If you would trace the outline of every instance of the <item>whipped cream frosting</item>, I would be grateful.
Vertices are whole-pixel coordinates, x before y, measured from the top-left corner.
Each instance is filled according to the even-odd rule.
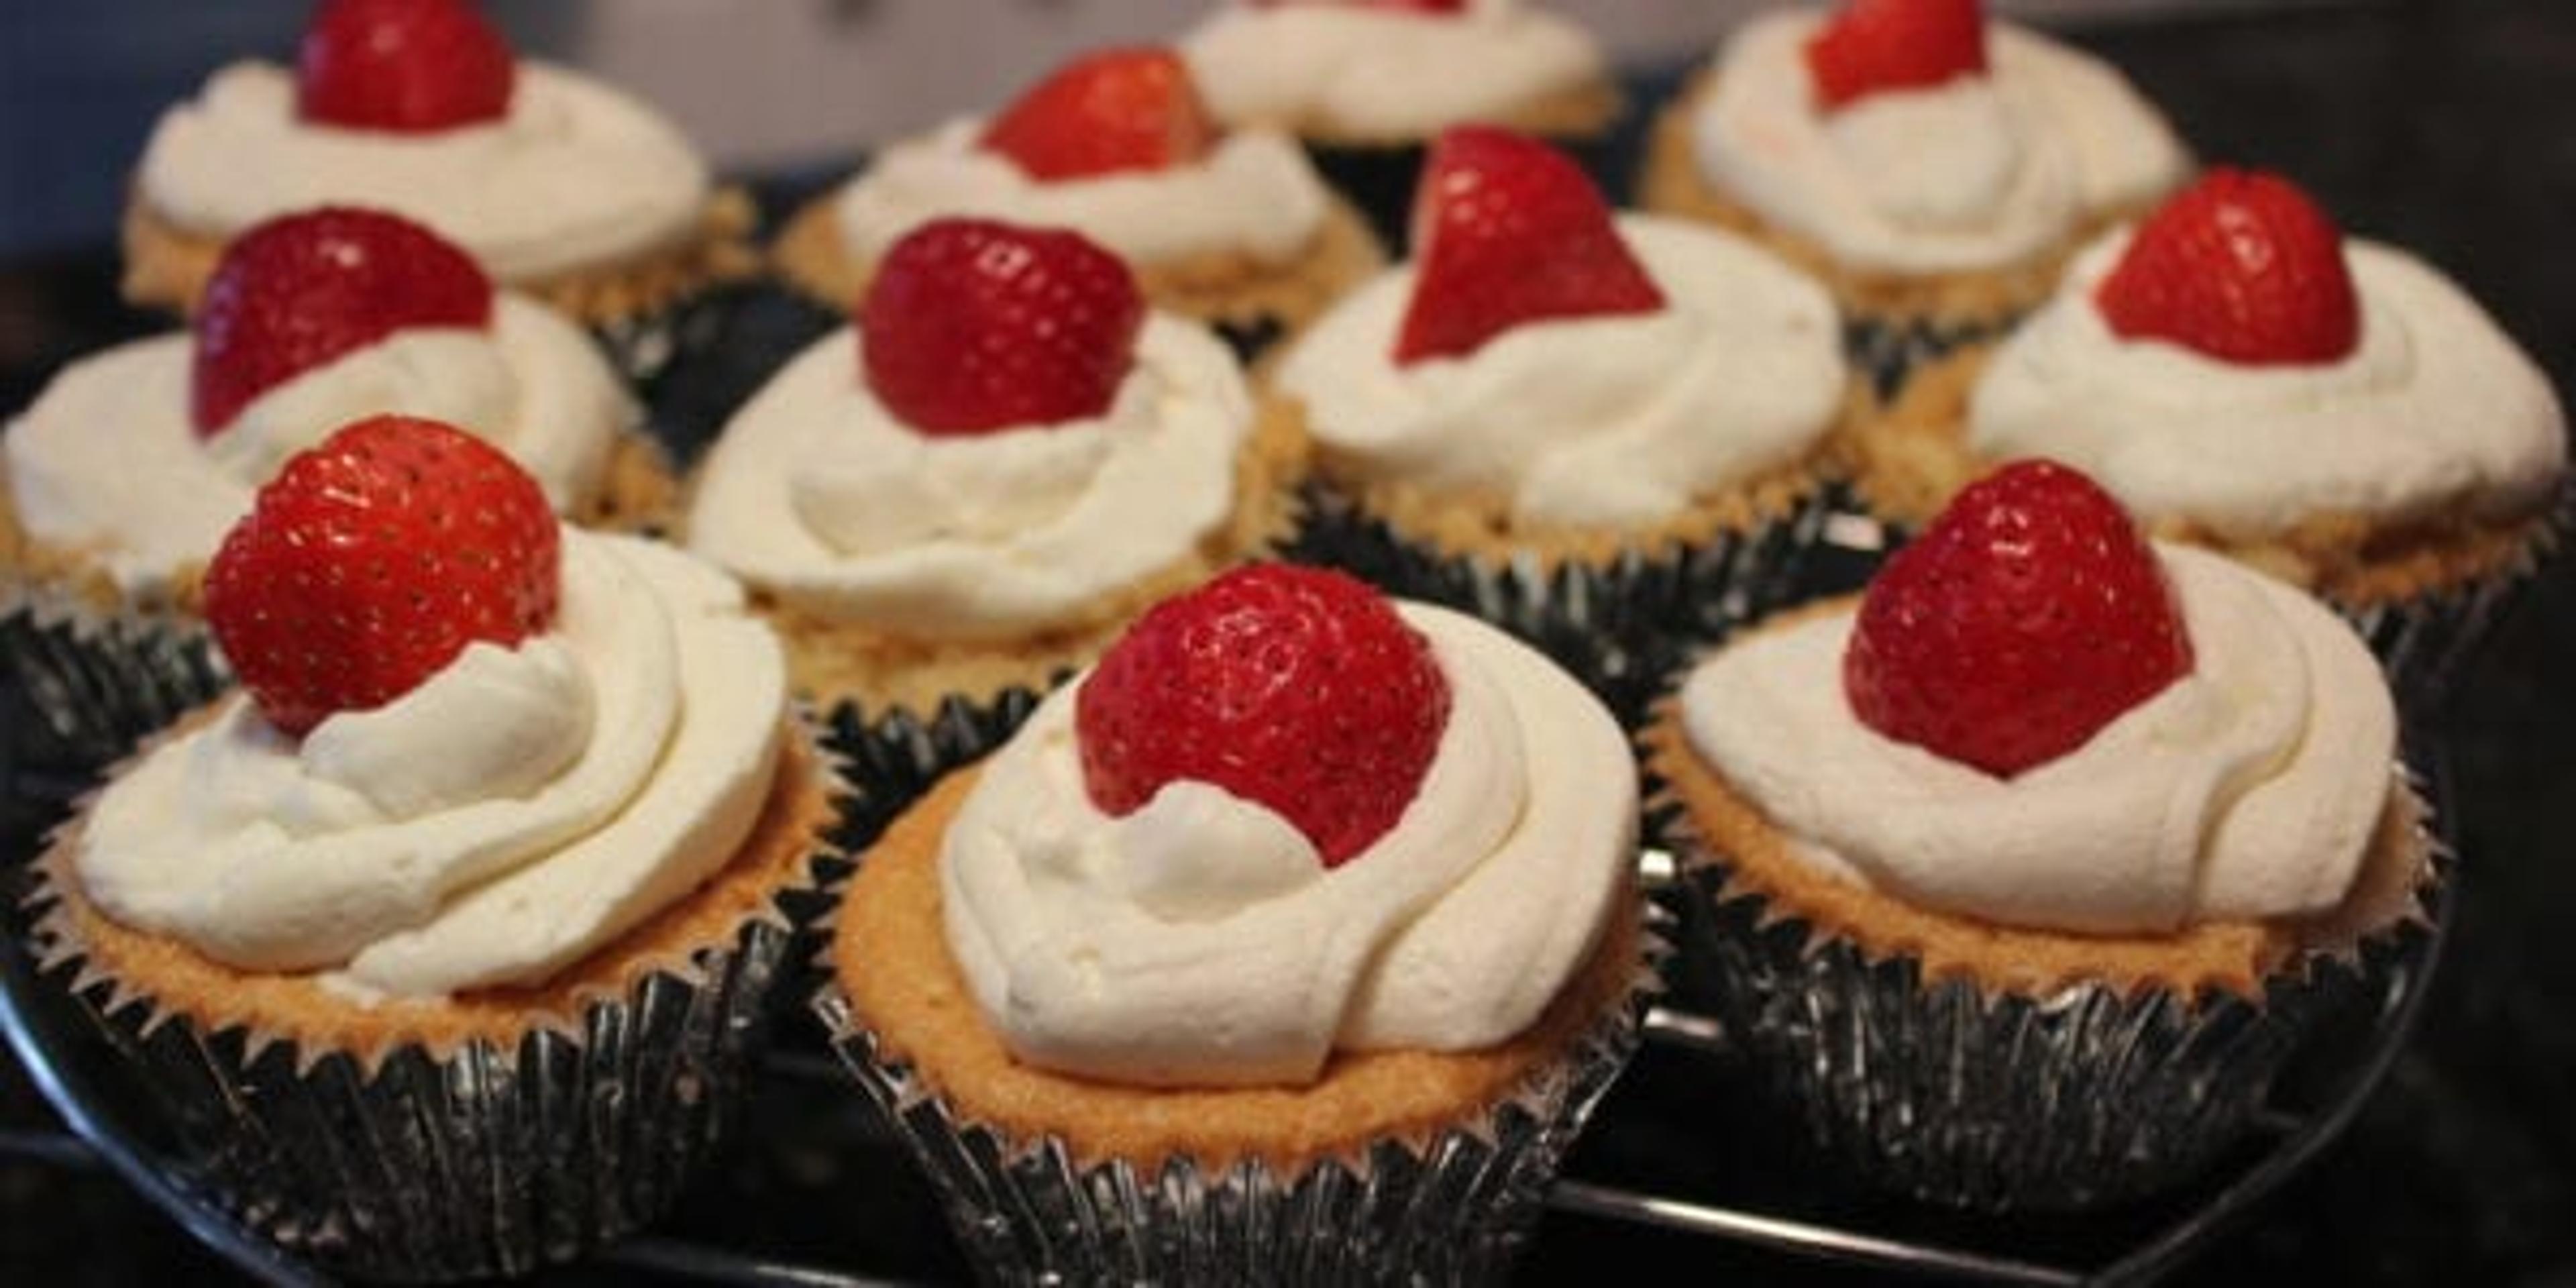
[[[1839,263],[1871,271],[1920,274],[2001,268],[2049,250],[2092,218],[2147,202],[2181,181],[2191,159],[2160,116],[2109,64],[2010,23],[1988,24],[1988,74],[1925,88],[1882,91],[1827,113],[1818,106],[1803,48],[1824,20],[1816,12],[1781,12],[1748,21],[1720,53],[1713,86],[1693,107],[1691,139],[1697,165],[1710,183],[1778,227],[1822,246]]]
[[[2344,243],[2360,309],[2360,341],[2346,358],[2325,364],[2248,366],[2230,363],[2160,339],[2124,339],[2111,330],[2093,299],[2099,282],[2117,266],[2131,235],[2125,229],[2102,238],[2078,256],[2058,294],[1992,355],[1971,396],[1967,433],[1972,450],[1991,458],[2046,455],[2088,472],[2142,518],[2183,517],[2240,540],[2272,535],[2318,515],[2360,515],[2396,523],[2433,514],[2514,515],[2540,506],[2566,466],[2566,416],[2545,375],[2465,293],[2434,269],[2402,251],[2355,239]]]
[[[137,183],[151,208],[185,228],[227,236],[277,215],[325,204],[377,206],[422,222],[469,252],[496,278],[525,280],[617,261],[677,240],[694,228],[710,187],[708,171],[688,142],[664,119],[639,101],[577,72],[540,62],[521,61],[508,114],[497,121],[424,134],[371,131],[308,123],[297,118],[295,74],[274,64],[241,61],[217,71],[196,99],[165,112],[146,147]]]
[[[1466,356],[1397,365],[1390,356],[1413,290],[1415,268],[1404,265],[1368,283],[1302,336],[1277,374],[1278,389],[1304,403],[1310,432],[1322,446],[1375,476],[1408,481],[1430,490],[1506,499],[1515,522],[1545,526],[1638,527],[1673,517],[1707,496],[1795,461],[1818,443],[1836,418],[1847,384],[1836,309],[1823,288],[1774,257],[1727,233],[1676,220],[1623,214],[1619,232],[1668,300],[1661,312],[1545,321],[1513,328]]]
[[[158,747],[104,789],[79,836],[75,867],[92,900],[119,922],[174,938],[217,960],[255,972],[324,972],[325,983],[359,995],[438,995],[481,986],[541,983],[695,888],[727,862],[758,818],[775,768],[786,704],[784,666],[774,637],[746,612],[738,585],[663,545],[564,530],[560,609],[555,629],[513,649],[478,643],[413,692],[373,711],[334,714],[298,741],[282,736],[238,695],[208,724]]]
[[[1181,48],[1213,113],[1230,124],[1262,123],[1371,136],[1428,136],[1454,123],[1508,116],[1536,99],[1602,80],[1606,65],[1598,43],[1572,21],[1508,0],[1472,0],[1459,15],[1438,15],[1334,3],[1228,4],[1183,40]]]
[[[1005,639],[1078,619],[1107,595],[1180,561],[1233,513],[1237,457],[1254,431],[1251,399],[1230,351],[1201,326],[1154,312],[1139,334],[1133,367],[1102,416],[1047,426],[1019,426],[976,435],[925,436],[899,421],[866,387],[855,331],[838,330],[793,359],[729,422],[703,468],[688,524],[688,545],[785,602],[825,620],[862,623],[924,639]]]
[[[210,559],[231,526],[250,510],[257,490],[291,455],[316,444],[346,423],[384,412],[442,419],[494,443],[529,470],[559,513],[596,494],[618,432],[640,415],[607,362],[581,331],[530,300],[497,294],[490,328],[408,328],[292,377],[255,397],[225,429],[209,440],[197,437],[189,413],[194,338],[181,332],[115,348],[67,367],[0,438],[18,521],[37,541],[93,557],[124,592],[148,599],[168,594],[177,575]]]
[[[1399,603],[1402,618],[1426,637],[1452,691],[1451,715],[1417,796],[1387,833],[1339,867],[1324,869],[1310,841],[1270,809],[1200,782],[1176,781],[1124,819],[1102,814],[1085,791],[1073,717],[1079,684],[1057,691],[989,763],[946,834],[941,870],[948,942],[984,1015],[1020,1059],[1082,1076],[1145,1086],[1311,1082],[1333,1050],[1484,1048],[1524,1031],[1580,968],[1631,883],[1638,795],[1632,761],[1618,727],[1589,694],[1531,649],[1462,614]]]
[[[1852,715],[1841,676],[1855,615],[1846,611],[1758,633],[1724,649],[1691,673],[1680,695],[1689,744],[1820,869],[1920,905],[2007,925],[2101,933],[2164,933],[2204,921],[2286,918],[2328,910],[2345,897],[2364,858],[2391,786],[2396,724],[2386,685],[2372,656],[2340,619],[2299,591],[2203,551],[2158,545],[2195,649],[2195,671],[2115,719],[2077,749],[2006,780],[1883,736]]]
[[[1071,228],[1129,260],[1152,265],[1212,254],[1247,254],[1266,264],[1286,263],[1304,254],[1322,227],[1328,204],[1326,187],[1295,143],[1272,130],[1243,130],[1226,134],[1206,157],[1168,168],[1045,181],[1033,179],[1006,157],[977,147],[985,122],[959,119],[920,140],[891,148],[840,192],[834,209],[845,246],[872,260],[921,223],[941,216],[978,216],[1034,226]]]

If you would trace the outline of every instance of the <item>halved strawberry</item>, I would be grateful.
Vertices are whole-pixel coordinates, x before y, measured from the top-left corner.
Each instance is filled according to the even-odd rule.
[[[1985,74],[1988,66],[1983,8],[1979,0],[1850,0],[1808,42],[1805,51],[1819,103],[1828,112],[1879,91],[1932,88],[1959,77]]]
[[[2328,215],[2296,185],[2273,173],[2216,167],[2167,201],[2138,227],[2120,261],[2096,288],[2095,301],[2113,332],[2125,338],[2165,339],[2227,362],[2251,365],[2327,363],[2346,357],[2359,342],[2359,309],[2339,230]]]
[[[980,146],[1010,158],[1022,171],[1039,180],[1071,179],[1128,170],[1156,170],[1191,161],[1207,153],[1219,131],[1178,54],[1162,46],[1103,49],[1063,67],[1031,89],[987,126]]]
[[[869,387],[886,406],[914,429],[929,434],[979,433],[1016,425],[1056,423],[1105,412],[1129,369],[1147,309],[1131,272],[1118,258],[1072,231],[1032,229],[989,220],[952,218],[930,221],[902,238],[884,256],[857,313],[862,365]]]
[[[412,690],[477,640],[510,646],[550,625],[558,602],[559,527],[535,481],[510,458],[468,433],[425,419],[383,416],[350,424],[296,457],[258,494],[253,511],[233,528],[208,568],[205,584],[206,617],[225,656],[272,726],[297,737],[333,713],[377,708]]]
[[[287,379],[407,327],[488,327],[494,298],[492,284],[470,257],[434,233],[399,216],[362,209],[324,208],[277,218],[250,229],[229,243],[208,285],[195,326],[192,380],[192,423],[201,438],[219,432],[255,397]]]
[[[1275,563],[1238,569],[1157,606],[1132,626],[1083,683],[1077,698],[1076,726],[1088,795],[1102,810],[1121,816],[1143,806],[1166,784],[1180,779],[1209,783],[1276,811],[1315,844],[1327,867],[1347,862],[1392,827],[1419,790],[1449,716],[1450,689],[1422,637],[1402,621],[1376,589],[1340,573]]]
[[[1564,154],[1539,140],[1491,126],[1459,126],[1443,132],[1433,146],[1415,197],[1412,234],[1418,273],[1393,355],[1398,364],[1470,354],[1488,341],[1522,323],[1547,319],[1650,312],[1664,307],[1664,297],[1621,239],[1606,204],[1587,176]]]
[[[506,41],[468,0],[324,0],[307,28],[299,50],[298,113],[305,120],[345,128],[428,133],[498,119],[506,115],[515,89],[516,58]]]
[[[1964,490],[1920,536],[1887,561],[1866,592],[1844,661],[1845,692],[1857,718],[1882,734],[2004,778],[2082,746],[2105,725],[2192,670],[2192,650],[2176,600],[2155,556],[2119,504],[2086,476],[2052,461],[2026,461],[2007,466]]]

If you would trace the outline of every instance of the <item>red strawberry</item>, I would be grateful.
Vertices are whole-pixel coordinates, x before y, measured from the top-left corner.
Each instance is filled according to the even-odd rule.
[[[1015,425],[1051,423],[1098,415],[1108,407],[1130,367],[1146,309],[1133,276],[1123,262],[1072,231],[1031,229],[989,220],[953,218],[927,222],[890,247],[857,310],[864,375],[878,399],[916,430],[933,434],[978,433]]]
[[[2334,362],[2350,353],[2359,341],[2358,307],[2339,232],[2331,219],[2295,184],[2270,173],[2214,168],[2159,208],[2136,230],[2120,262],[2096,289],[2095,300],[2111,330],[2123,337],[2167,339],[2223,361],[2252,365]]]
[[[323,0],[304,35],[299,51],[298,112],[303,120],[347,128],[428,133],[498,119],[507,113],[515,85],[515,58],[509,45],[468,0]]]
[[[1964,490],[1920,536],[1887,561],[1866,592],[1844,662],[1845,691],[1857,718],[1882,734],[2007,778],[2075,749],[2111,721],[2192,669],[2192,651],[2171,589],[2148,546],[2118,503],[2086,476],[2051,461],[2011,464]]]
[[[1022,171],[1041,181],[1076,178],[1127,170],[1156,170],[1191,161],[1210,149],[1219,132],[1178,54],[1161,47],[1104,49],[1067,65],[1030,90],[987,127],[980,146],[1010,158]]]
[[[1121,816],[1143,806],[1165,783],[1186,779],[1212,784],[1281,814],[1315,844],[1327,866],[1339,866],[1388,831],[1416,795],[1448,719],[1450,691],[1427,646],[1374,588],[1337,572],[1268,563],[1239,569],[1155,607],[1129,629],[1085,681],[1077,698],[1076,729],[1089,796],[1102,809]]]
[[[254,397],[302,372],[411,326],[486,327],[490,321],[493,287],[471,257],[423,227],[396,216],[361,209],[327,208],[271,219],[231,242],[210,279],[195,326],[192,420],[200,437],[220,432]]]
[[[1875,92],[1934,87],[1961,76],[1986,73],[1985,20],[1979,0],[1851,0],[1810,39],[1805,51],[1820,105],[1829,112]]]
[[[333,712],[374,709],[407,693],[477,640],[512,646],[552,621],[558,594],[559,532],[537,483],[512,460],[481,440],[436,421],[383,415],[351,424],[295,458],[259,493],[252,513],[232,529],[205,574],[206,615],[222,651],[271,725],[298,737]]]
[[[1491,126],[1461,126],[1444,131],[1432,149],[1415,197],[1412,236],[1419,273],[1393,356],[1399,364],[1472,353],[1498,334],[1529,321],[1656,311],[1665,299],[1622,241],[1600,194],[1572,160],[1545,143]]]

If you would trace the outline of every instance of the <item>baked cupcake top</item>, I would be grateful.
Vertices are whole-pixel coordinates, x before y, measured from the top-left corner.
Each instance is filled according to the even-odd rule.
[[[1465,126],[1442,136],[1424,176],[1426,246],[1419,256],[1363,287],[1301,337],[1278,369],[1276,388],[1303,403],[1309,429],[1329,458],[1355,474],[1502,504],[1516,526],[1566,529],[1641,528],[1672,517],[1708,494],[1752,481],[1813,451],[1838,416],[1847,386],[1836,307],[1821,286],[1740,238],[1699,225],[1642,215],[1613,216],[1578,168],[1547,145],[1501,131]]]
[[[1564,18],[1518,0],[1254,0],[1225,4],[1185,38],[1182,47],[1219,118],[1233,125],[1265,124],[1316,137],[1395,141],[1426,138],[1451,125],[1478,120],[1513,120],[1533,102],[1600,83],[1606,76],[1606,56],[1588,32]]]
[[[2535,512],[2565,471],[2565,413],[2543,373],[2468,296],[2432,267],[2398,249],[2343,236],[2304,193],[2271,174],[2215,169],[2135,228],[2108,234],[2081,252],[2057,294],[1988,359],[1969,400],[1968,443],[1981,457],[2050,456],[2087,471],[2144,520],[2182,519],[2235,539],[2267,537],[2321,516],[2359,516],[2388,525],[2451,516],[2490,518]]]
[[[1069,228],[1142,265],[1217,255],[1242,255],[1264,264],[1288,263],[1305,253],[1324,225],[1328,192],[1295,142],[1272,129],[1221,130],[1208,116],[1188,68],[1169,50],[1148,47],[1102,50],[1065,66],[992,119],[964,118],[886,150],[835,198],[835,215],[844,244],[856,255],[872,259],[929,218],[948,216],[984,217],[1025,224]]]
[[[690,144],[651,108],[579,72],[536,61],[519,61],[464,0],[331,0],[318,8],[295,70],[260,61],[235,62],[214,74],[196,99],[166,111],[152,134],[136,177],[137,196],[162,217],[188,231],[224,237],[286,212],[332,203],[374,206],[403,213],[457,242],[499,279],[523,281],[625,259],[677,240],[695,228],[710,191],[709,171]]]
[[[935,220],[890,250],[853,325],[799,354],[730,421],[705,463],[688,520],[688,546],[808,614],[926,638],[992,640],[1025,637],[1087,613],[1101,597],[1178,561],[1223,524],[1233,508],[1237,457],[1254,433],[1251,400],[1229,350],[1201,326],[1147,310],[1126,267],[1078,235],[971,220]]]
[[[550,505],[569,511],[596,492],[617,433],[639,415],[607,363],[582,333],[541,306],[493,287],[462,252],[415,224],[381,212],[326,208],[252,228],[228,247],[192,331],[128,344],[75,363],[55,378],[1,439],[16,520],[37,542],[92,558],[124,591],[149,598],[167,594],[187,571],[201,566],[282,461],[358,415],[397,411],[459,423],[508,452],[533,474]]]
[[[90,899],[118,922],[169,937],[216,961],[262,973],[315,973],[355,995],[429,995],[547,979],[696,887],[736,850],[767,798],[787,707],[780,649],[723,575],[667,547],[558,527],[529,476],[477,439],[437,423],[386,416],[347,427],[291,461],[225,543],[208,574],[208,619],[245,689],[114,777],[86,817],[72,862]]]
[[[1470,1050],[1505,1041],[1533,1022],[1587,958],[1628,885],[1635,844],[1636,782],[1621,733],[1595,700],[1534,652],[1468,617],[1390,600],[1338,573],[1256,564],[1149,611],[1091,672],[1051,697],[985,768],[948,832],[940,858],[948,941],[984,1017],[1019,1060],[1088,1078],[1143,1085],[1240,1085],[1310,1081],[1336,1049]]]
[[[2391,792],[2396,726],[2387,689],[2369,652],[2338,618],[2299,591],[2205,552],[2146,544],[2114,501],[2081,475],[2049,462],[2023,462],[1974,485],[1880,572],[1857,610],[1828,611],[1741,638],[1696,667],[1680,690],[1680,717],[1691,747],[1790,840],[1793,855],[1825,872],[1916,905],[2001,925],[2100,934],[2164,934],[2205,922],[2292,919],[2337,907],[2353,886]]]
[[[1985,21],[1975,0],[1856,0],[1835,13],[1790,10],[1758,16],[1736,32],[1713,62],[1711,83],[1690,109],[1692,155],[1706,181],[1774,226],[1817,245],[1837,264],[1865,271],[1920,275],[2002,268],[2046,253],[2100,218],[2151,201],[2185,177],[2191,161],[2162,118],[2109,64],[2011,23]]]

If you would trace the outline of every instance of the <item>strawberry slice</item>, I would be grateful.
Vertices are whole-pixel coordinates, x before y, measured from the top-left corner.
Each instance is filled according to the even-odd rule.
[[[345,128],[414,133],[440,131],[499,119],[507,114],[515,88],[516,61],[508,43],[468,0],[324,0],[307,28],[299,50],[298,114],[305,121]]]
[[[278,218],[254,227],[230,243],[211,278],[195,323],[191,419],[200,438],[220,432],[258,395],[294,376],[410,327],[489,327],[493,297],[492,283],[467,254],[421,226],[394,215],[368,210],[328,207]]]
[[[1040,181],[1071,179],[1131,170],[1158,170],[1193,161],[1211,149],[1219,131],[1179,55],[1166,47],[1134,47],[1103,50],[1066,65],[1030,90],[988,125],[979,145],[1010,158],[1023,172]]]
[[[1328,868],[1350,860],[1392,827],[1418,792],[1449,716],[1449,687],[1422,637],[1403,622],[1377,590],[1339,572],[1267,563],[1236,570],[1155,607],[1133,625],[1084,682],[1077,698],[1076,729],[1088,795],[1103,811],[1122,816],[1146,804],[1163,785],[1180,779],[1209,783],[1276,811],[1314,843]]]
[[[1805,52],[1819,104],[1828,113],[1867,96],[1884,91],[1931,88],[1959,77],[1984,75],[1988,67],[1985,20],[1980,0],[1849,0],[1807,43]]]
[[[2246,365],[2318,364],[2348,356],[2359,343],[2359,309],[2339,229],[2306,193],[2278,174],[2214,167],[2150,215],[2136,230],[2121,260],[2096,288],[2095,302],[2112,331],[2126,339],[2165,339],[2222,361]]]
[[[2083,745],[2108,723],[2192,670],[2192,651],[2174,595],[2153,553],[2119,504],[2086,476],[2052,461],[2026,461],[2007,466],[1964,490],[1922,534],[1887,561],[1866,592],[1844,661],[1845,693],[1857,718],[1883,735],[2008,778]]]
[[[507,456],[470,434],[431,420],[383,415],[351,424],[295,458],[259,492],[252,512],[233,528],[206,571],[206,616],[223,653],[271,725],[298,737],[333,713],[377,708],[409,692],[478,640],[511,647],[553,620],[558,592],[560,531],[536,482]]]
[[[1412,234],[1419,270],[1393,355],[1398,364],[1471,354],[1492,338],[1523,323],[1551,319],[1652,312],[1664,307],[1665,298],[1625,245],[1597,188],[1568,157],[1543,142],[1494,126],[1459,126],[1445,131],[1434,144],[1415,197]]]
[[[990,220],[950,218],[925,223],[890,247],[859,306],[857,319],[864,379],[882,403],[913,428],[927,434],[967,434],[1097,416],[1107,409],[1130,368],[1147,308],[1132,274],[1121,260],[1072,231],[1030,229]]]

